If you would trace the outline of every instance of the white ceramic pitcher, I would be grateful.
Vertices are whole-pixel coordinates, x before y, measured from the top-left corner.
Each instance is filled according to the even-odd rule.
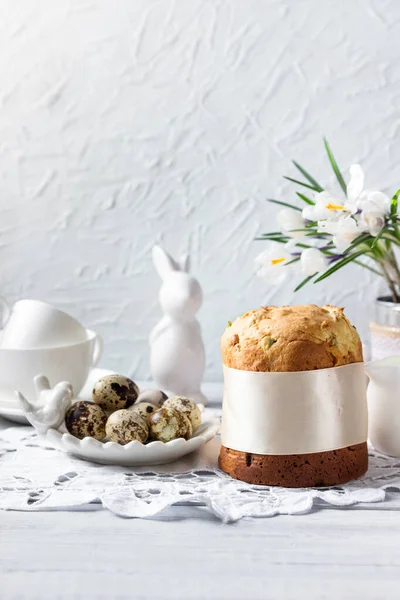
[[[400,355],[370,362],[365,365],[366,372],[370,380],[367,391],[369,419],[369,439],[376,450],[391,456],[400,457]]]

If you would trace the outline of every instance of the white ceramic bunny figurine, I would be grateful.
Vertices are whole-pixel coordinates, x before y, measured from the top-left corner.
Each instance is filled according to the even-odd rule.
[[[49,429],[58,429],[64,421],[66,410],[70,407],[73,396],[73,390],[71,384],[67,382],[61,382],[51,389],[49,379],[41,374],[34,377],[34,384],[37,398],[35,403],[29,401],[19,392],[15,392],[24,411],[26,417],[33,427],[40,433],[45,433]]]
[[[159,323],[154,327],[149,338],[151,353],[151,369],[153,378],[159,387],[170,394],[183,395],[205,405],[207,401],[200,388],[203,375],[205,358],[204,349],[200,326],[195,316],[202,303],[202,290],[197,279],[188,274],[189,268],[189,256],[184,256],[177,262],[159,246],[153,246],[153,260],[155,267],[163,282],[159,296],[160,304],[165,314]]]

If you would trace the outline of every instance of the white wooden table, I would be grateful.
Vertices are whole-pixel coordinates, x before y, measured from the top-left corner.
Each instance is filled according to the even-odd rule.
[[[353,600],[357,598],[380,600],[399,597],[400,575],[400,518],[398,512],[366,510],[326,510],[302,516],[243,521],[233,525],[224,525],[205,514],[199,519],[197,510],[181,507],[175,509],[175,518],[169,522],[121,519],[106,511],[66,513],[32,513],[0,512],[0,599],[5,600],[25,598],[42,600],[109,598],[172,599],[215,599],[238,600],[317,599]]]
[[[136,520],[122,519],[102,509],[91,512],[50,512],[44,513],[0,512],[0,600],[23,599],[82,599],[121,598],[188,600],[196,599],[257,600],[297,599],[380,600],[400,597],[400,513],[391,509],[389,502],[384,511],[371,508],[332,510],[325,509],[301,516],[281,516],[267,519],[251,520],[225,525],[199,507],[173,507],[168,514],[169,520]],[[0,419],[0,429],[7,427],[11,424]]]

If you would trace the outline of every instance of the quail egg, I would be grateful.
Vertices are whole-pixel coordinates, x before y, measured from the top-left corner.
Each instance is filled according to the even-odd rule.
[[[191,437],[193,430],[190,420],[185,414],[171,407],[170,409],[162,408],[152,414],[149,419],[149,423],[150,435],[152,439],[158,440],[163,442],[167,442],[180,437],[187,439]]]
[[[124,445],[132,441],[136,440],[143,443],[147,440],[149,432],[148,426],[144,418],[139,414],[132,410],[122,409],[112,413],[109,417],[106,424],[106,433],[109,440]]]
[[[106,412],[99,406],[89,401],[77,401],[67,412],[65,418],[65,424],[68,431],[71,435],[80,439],[87,437],[92,437],[98,440],[102,440],[105,436],[106,432],[105,431],[107,416]]]
[[[93,401],[107,411],[113,411],[128,408],[134,404],[138,397],[139,393],[139,389],[136,383],[130,379],[124,376],[116,374],[111,374],[103,377],[95,383],[92,393],[92,397]]]
[[[147,422],[149,417],[158,409],[155,405],[148,402],[141,402],[132,406],[129,410],[135,412],[144,418]]]
[[[167,394],[161,390],[155,389],[145,390],[141,392],[138,399],[138,403],[145,402],[150,403],[160,408],[163,404],[168,398]]]
[[[198,429],[201,424],[201,413],[199,408],[195,402],[185,397],[181,396],[174,396],[165,401],[163,407],[167,409],[174,408],[179,411],[183,413],[190,419],[193,429],[194,430]]]

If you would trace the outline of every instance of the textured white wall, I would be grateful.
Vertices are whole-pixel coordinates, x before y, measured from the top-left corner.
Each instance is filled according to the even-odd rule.
[[[157,241],[174,253],[190,251],[194,271],[203,285],[206,301],[199,315],[205,334],[208,379],[220,378],[218,339],[228,319],[262,303],[329,302],[346,306],[348,314],[365,333],[377,284],[354,267],[322,284],[292,294],[293,281],[273,290],[254,276],[253,260],[263,243],[251,241],[258,232],[272,229],[275,210],[262,199],[271,196],[293,201],[293,189],[282,182],[281,174],[294,174],[289,159],[294,157],[324,180],[330,177],[320,138],[326,134],[344,169],[357,160],[366,168],[368,187],[399,188],[400,72],[400,3],[395,0],[111,0],[55,2],[51,0],[3,0],[0,4],[0,293],[12,301],[21,297],[35,297],[56,303],[105,336],[106,348],[103,364],[142,377],[149,376],[147,335],[160,316],[157,300],[159,282],[151,264],[150,248]]]

